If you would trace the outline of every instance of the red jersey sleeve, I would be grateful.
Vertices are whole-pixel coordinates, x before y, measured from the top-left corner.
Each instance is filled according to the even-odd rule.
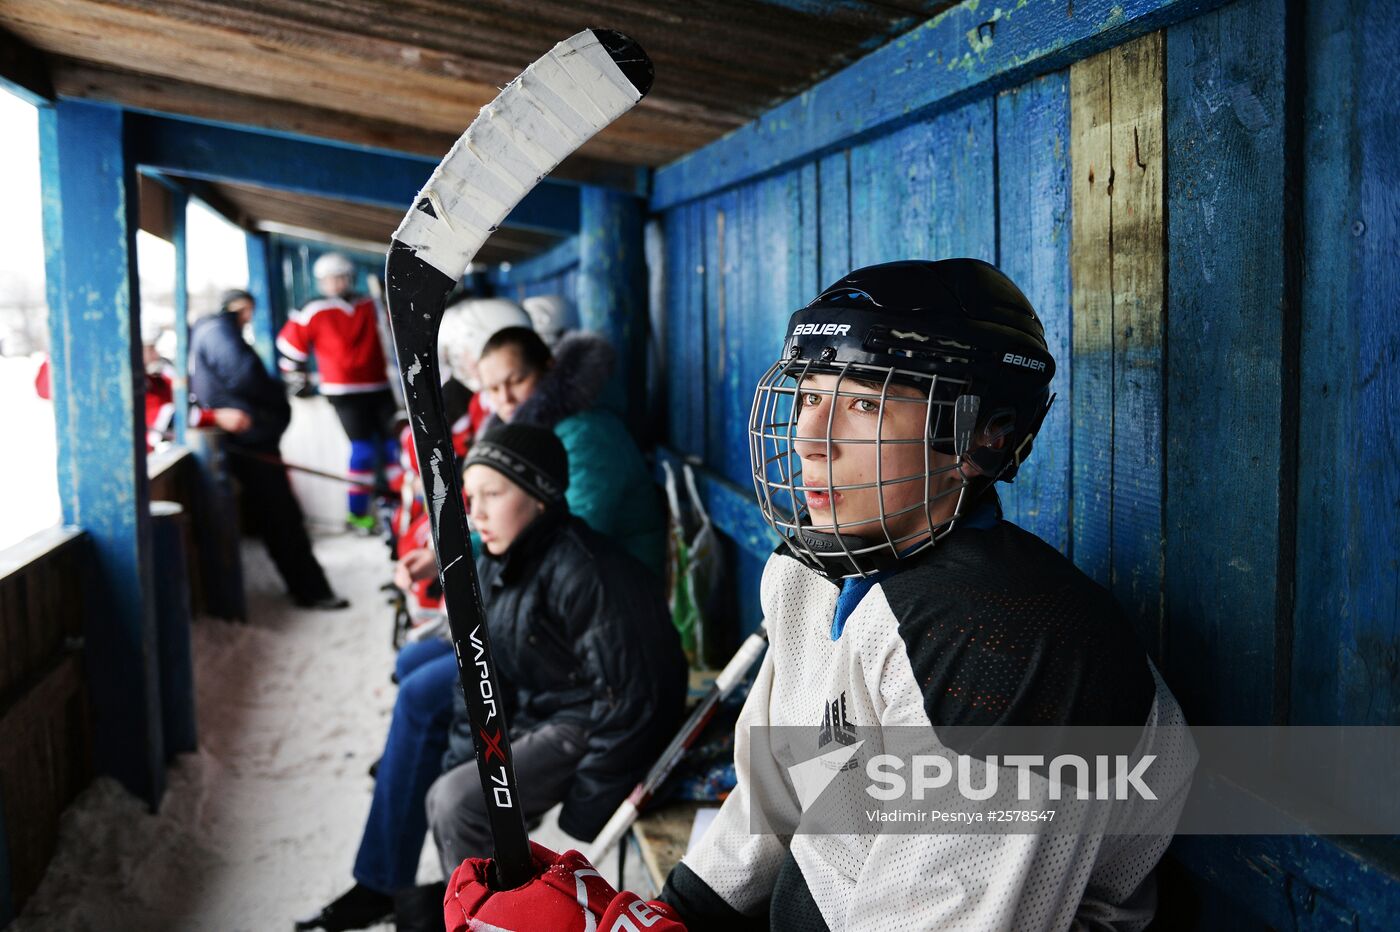
[[[276,340],[276,345],[281,357],[278,365],[285,370],[302,368],[309,358],[311,347],[311,339],[306,327],[294,313],[281,328]]]

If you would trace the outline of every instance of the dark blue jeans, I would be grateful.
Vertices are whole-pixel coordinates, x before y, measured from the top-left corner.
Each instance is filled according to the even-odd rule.
[[[446,749],[453,708],[453,691],[457,686],[457,667],[451,645],[439,637],[408,644],[400,652],[396,662],[399,690],[378,771],[371,806],[352,874],[360,885],[388,894],[413,886],[427,830],[425,800],[428,789],[441,772],[441,760]]]

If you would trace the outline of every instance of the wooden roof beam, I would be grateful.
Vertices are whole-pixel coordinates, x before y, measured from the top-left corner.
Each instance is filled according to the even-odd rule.
[[[59,96],[117,103],[130,110],[194,119],[232,127],[253,127],[311,141],[332,141],[367,148],[441,158],[455,141],[457,135],[432,128],[414,126],[338,111],[289,100],[270,98],[163,77],[156,77],[65,58],[53,59],[51,69],[54,89]],[[645,167],[574,154],[549,175],[552,180],[605,187],[640,195],[647,193],[648,171]]]
[[[197,179],[178,177],[148,166],[138,166],[138,173],[144,179],[149,179],[169,191],[196,198],[233,225],[247,232],[257,231],[256,220],[226,197],[213,185]]]
[[[44,54],[7,30],[0,28],[0,87],[12,93],[34,106],[50,106],[55,98],[49,66]]]

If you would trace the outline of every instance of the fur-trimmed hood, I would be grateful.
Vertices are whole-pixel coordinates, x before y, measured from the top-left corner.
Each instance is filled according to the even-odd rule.
[[[541,379],[535,391],[517,410],[513,423],[532,424],[553,429],[563,419],[592,408],[599,402],[613,369],[615,354],[613,348],[603,338],[589,332],[575,332],[564,336],[553,350],[554,365]],[[498,416],[492,415],[492,423],[499,423]]]

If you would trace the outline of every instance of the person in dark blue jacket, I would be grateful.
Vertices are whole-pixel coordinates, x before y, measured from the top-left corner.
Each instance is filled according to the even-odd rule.
[[[290,421],[290,407],[281,383],[271,376],[255,352],[242,337],[242,329],[251,318],[255,304],[250,293],[235,288],[223,294],[219,312],[195,323],[190,336],[189,369],[191,395],[204,407],[241,409],[251,422],[242,431],[228,435],[224,443],[227,467],[240,484],[251,517],[295,604],[304,607],[339,609],[350,603],[334,594],[313,552],[300,506],[292,491],[284,467],[257,457],[278,455],[280,439]]]

